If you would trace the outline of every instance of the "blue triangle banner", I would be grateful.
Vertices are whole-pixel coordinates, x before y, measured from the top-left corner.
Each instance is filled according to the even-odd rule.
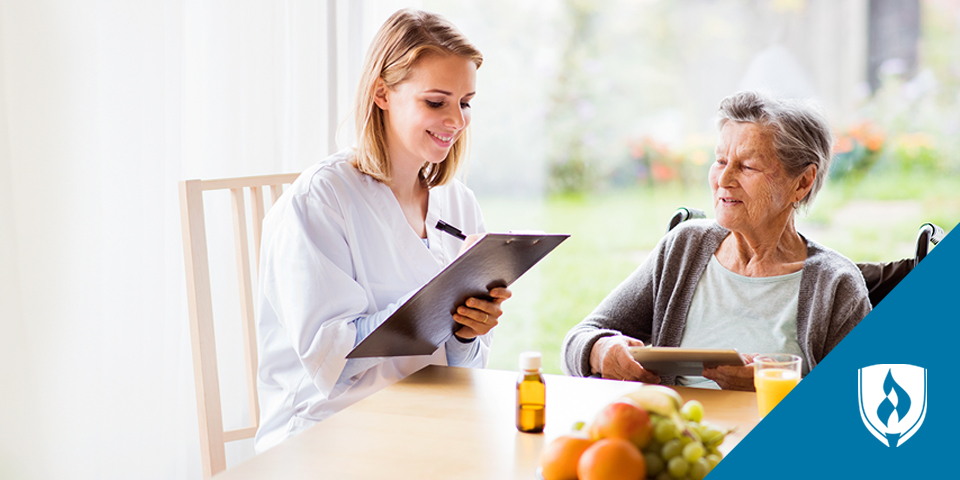
[[[957,452],[960,371],[960,258],[960,235],[948,235],[809,375],[722,460],[708,476],[708,480],[755,478],[800,479],[817,478],[959,478],[953,459]]]

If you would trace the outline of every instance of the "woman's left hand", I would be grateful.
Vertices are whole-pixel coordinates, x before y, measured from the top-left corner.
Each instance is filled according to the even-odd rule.
[[[702,375],[705,377],[716,382],[722,389],[727,390],[755,391],[754,378],[754,371],[753,360],[756,354],[741,354],[746,365],[742,366],[721,365],[715,368],[704,368]]]
[[[473,297],[468,299],[465,304],[458,307],[453,319],[463,326],[454,334],[461,339],[468,340],[486,334],[498,324],[498,320],[503,312],[500,306],[502,302],[512,296],[512,292],[504,287],[499,287],[490,290],[489,294],[492,300],[486,300]]]

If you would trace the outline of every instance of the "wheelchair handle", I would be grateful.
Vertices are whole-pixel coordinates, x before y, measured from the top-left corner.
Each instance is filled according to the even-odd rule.
[[[931,223],[925,223],[920,228],[918,233],[916,254],[915,261],[915,265],[921,261],[929,253],[929,244],[937,245],[945,236],[944,230],[940,227]]]
[[[675,212],[668,224],[667,232],[669,232],[678,225],[683,222],[690,219],[703,219],[707,217],[704,211],[695,208],[679,207]]]

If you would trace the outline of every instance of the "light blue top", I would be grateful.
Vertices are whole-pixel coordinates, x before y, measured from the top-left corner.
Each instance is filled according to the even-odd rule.
[[[724,267],[713,254],[697,286],[690,307],[680,347],[697,348],[737,349],[740,353],[784,353],[793,354],[804,357],[797,339],[797,311],[802,270],[784,275],[768,277],[750,277],[737,274]],[[701,376],[678,377],[678,384],[683,385],[710,388],[719,388],[716,383]],[[803,374],[807,374],[807,365],[804,361]]]

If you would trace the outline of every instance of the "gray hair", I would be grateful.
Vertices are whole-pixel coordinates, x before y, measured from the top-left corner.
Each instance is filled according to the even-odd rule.
[[[756,124],[772,135],[772,147],[777,158],[784,167],[787,174],[794,178],[802,174],[809,165],[815,165],[818,170],[811,189],[805,197],[798,202],[800,206],[809,206],[824,184],[832,157],[834,138],[827,120],[818,106],[809,101],[785,99],[775,99],[754,91],[744,91],[724,98],[720,103],[718,115],[718,126],[721,130],[727,121]]]

